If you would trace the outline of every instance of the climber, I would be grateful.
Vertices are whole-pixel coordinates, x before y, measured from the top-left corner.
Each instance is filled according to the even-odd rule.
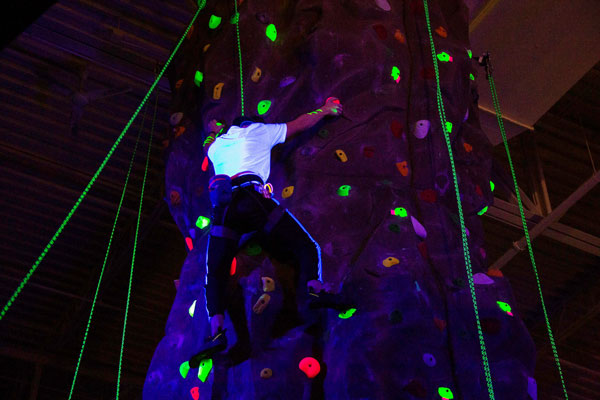
[[[226,289],[231,262],[238,250],[238,243],[242,234],[258,230],[264,233],[268,242],[280,248],[290,249],[300,264],[299,287],[307,285],[310,299],[309,308],[331,308],[342,311],[350,308],[338,296],[322,289],[320,250],[317,244],[295,218],[275,200],[271,198],[272,186],[265,183],[269,178],[271,149],[276,145],[285,142],[299,133],[312,127],[326,116],[341,116],[342,106],[338,99],[331,97],[317,110],[300,116],[291,122],[279,124],[264,124],[261,118],[237,117],[229,128],[213,119],[208,125],[210,134],[204,143],[204,150],[214,165],[215,175],[209,182],[209,193],[213,206],[212,225],[207,247],[206,303],[211,325],[211,335],[208,340],[190,361],[190,366],[195,367],[205,358],[226,348],[227,343],[223,328],[226,305]]]

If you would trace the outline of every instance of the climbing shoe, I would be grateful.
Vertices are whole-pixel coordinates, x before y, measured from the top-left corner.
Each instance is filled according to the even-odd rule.
[[[311,309],[328,308],[343,312],[353,307],[344,299],[342,295],[330,293],[323,290],[317,293],[309,292],[309,308]]]
[[[189,364],[190,368],[198,368],[202,360],[212,357],[215,354],[224,351],[228,346],[227,339],[225,334],[225,330],[221,330],[213,337],[209,337],[198,353],[191,357]]]

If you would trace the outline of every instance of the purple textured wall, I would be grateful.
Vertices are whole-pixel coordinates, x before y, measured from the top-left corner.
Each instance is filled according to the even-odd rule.
[[[422,0],[268,1],[245,0],[239,7],[246,114],[255,114],[260,100],[271,100],[272,106],[264,116],[267,122],[286,122],[321,105],[331,95],[343,101],[345,118],[328,119],[288,143],[274,148],[271,177],[276,197],[296,216],[321,246],[324,280],[347,295],[356,305],[357,311],[350,319],[341,319],[333,312],[310,313],[295,304],[291,262],[274,249],[261,249],[253,238],[241,248],[230,287],[236,331],[227,317],[228,337],[232,350],[213,359],[213,369],[204,383],[193,369],[183,379],[178,367],[192,355],[209,331],[204,294],[206,232],[194,227],[198,215],[209,215],[209,202],[204,190],[213,170],[202,171],[204,127],[211,118],[230,120],[241,112],[235,28],[229,21],[233,13],[233,2],[209,1],[177,56],[169,74],[174,93],[172,111],[184,113],[167,148],[166,195],[173,216],[184,236],[193,238],[194,247],[182,268],[177,296],[166,327],[166,333],[154,355],[144,390],[144,399],[441,399],[438,388],[449,388],[456,399],[485,399],[487,394],[473,308],[464,264],[450,164],[435,102],[435,80]],[[503,277],[489,276],[479,212],[493,200],[490,188],[491,146],[478,124],[477,91],[469,75],[478,73],[468,54],[468,12],[462,1],[429,1],[436,51],[452,55],[452,62],[439,62],[441,85],[447,118],[453,125],[451,137],[468,233],[478,304],[497,399],[526,399],[536,355],[532,340],[513,306],[512,316],[501,310],[496,301],[515,305],[509,283]],[[269,304],[261,315],[251,311],[262,291],[261,277],[272,277],[276,284]],[[311,380],[297,367],[302,358],[310,356],[320,361],[321,373]],[[272,22],[279,33],[274,43],[265,36],[265,29]],[[207,28],[211,14],[224,18],[217,29]],[[250,359],[236,364],[238,350],[251,349]],[[204,79],[200,87],[194,84],[195,71],[203,71]],[[399,206],[407,210],[406,218],[389,213]],[[338,196],[338,187],[350,185],[349,196]],[[214,86],[223,83],[220,99],[214,99]],[[257,67],[263,72],[257,83],[250,79]],[[390,76],[394,65],[401,71],[398,82]],[[264,367],[273,370],[271,378],[260,378]],[[283,189],[292,186],[294,194],[283,199]],[[348,158],[344,163],[335,153],[340,149]],[[422,132],[419,121],[427,121],[431,126]],[[190,318],[189,308],[196,300],[195,314]]]

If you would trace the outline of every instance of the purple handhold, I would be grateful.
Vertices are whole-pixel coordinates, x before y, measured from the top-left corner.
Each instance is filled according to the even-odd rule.
[[[427,237],[427,233],[425,228],[423,226],[417,219],[412,216],[411,217],[411,221],[416,234],[422,239],[424,239]]]
[[[494,284],[494,280],[484,273],[477,273],[473,275],[473,280],[474,284],[483,285],[487,285]]]
[[[280,85],[281,88],[285,87],[293,83],[297,79],[293,76],[288,76],[286,77],[285,77],[281,80]]]

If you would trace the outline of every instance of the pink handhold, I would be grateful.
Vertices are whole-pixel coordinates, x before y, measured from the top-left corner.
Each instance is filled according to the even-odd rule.
[[[506,313],[512,317],[513,316],[514,316],[512,312],[510,311],[509,311]]]
[[[399,83],[401,79],[401,76],[397,76],[399,77],[394,81],[397,83]]]

